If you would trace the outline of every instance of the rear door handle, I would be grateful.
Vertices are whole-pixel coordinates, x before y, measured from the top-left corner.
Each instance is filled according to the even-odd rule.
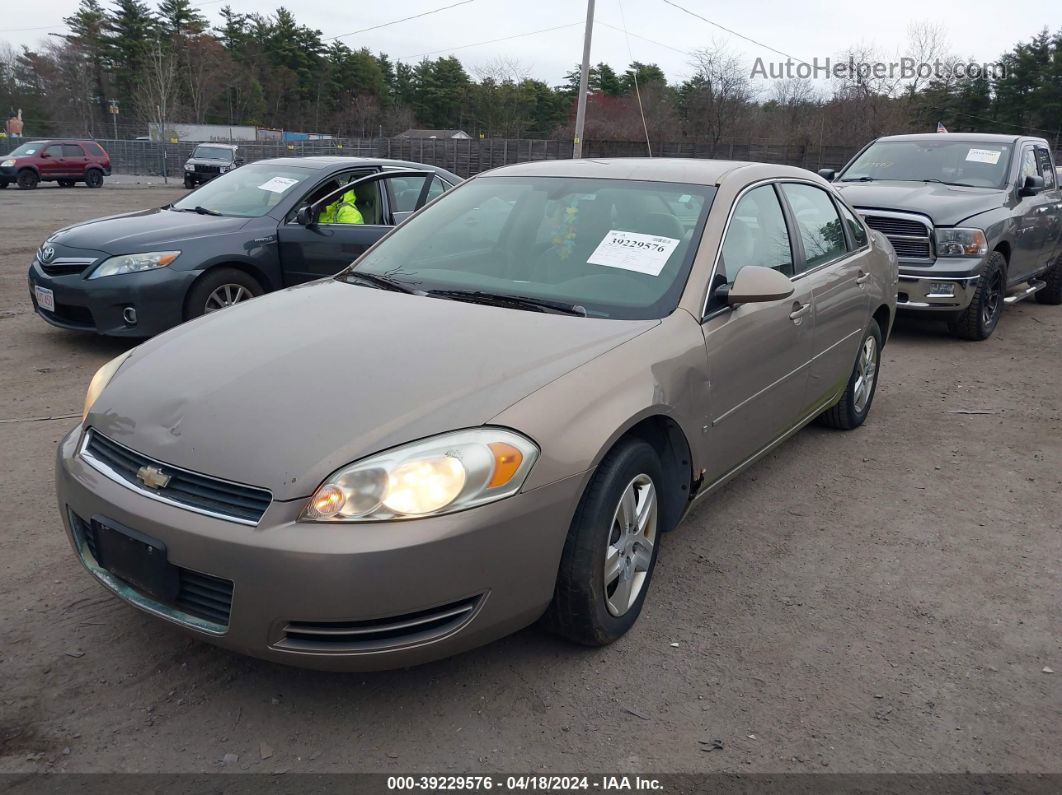
[[[856,278],[856,283],[861,286],[865,284],[870,278],[870,274],[860,271],[860,275]]]
[[[799,325],[804,317],[809,312],[811,307],[810,303],[802,304],[795,302],[793,311],[789,314],[789,318],[796,324]]]

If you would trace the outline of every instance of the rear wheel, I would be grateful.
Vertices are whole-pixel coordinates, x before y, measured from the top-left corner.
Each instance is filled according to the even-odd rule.
[[[1062,304],[1062,254],[1042,277],[1047,286],[1034,295],[1038,303],[1049,305],[1057,305]]]
[[[876,389],[882,342],[882,334],[877,322],[873,321],[867,331],[860,346],[855,365],[841,400],[818,417],[818,422],[825,426],[843,430],[851,430],[862,425],[869,413]]]
[[[609,452],[598,467],[578,507],[566,540],[552,602],[543,620],[548,629],[574,642],[591,646],[607,645],[625,634],[638,618],[646,597],[657,558],[662,527],[659,506],[659,485],[663,482],[661,465],[653,448],[642,440],[628,439]]]
[[[190,290],[186,304],[186,320],[226,308],[261,295],[264,291],[260,284],[250,275],[237,269],[228,267],[220,267],[208,271]]]
[[[37,173],[31,169],[24,169],[17,174],[17,183],[19,188],[25,190],[31,190],[36,188],[40,181]]]
[[[1006,291],[1006,260],[1002,253],[995,251],[991,255],[979,280],[971,304],[949,323],[949,328],[954,335],[960,338],[975,341],[987,339],[994,332],[1004,308],[1004,299]]]
[[[90,188],[98,188],[102,187],[104,179],[103,173],[97,169],[89,169],[85,175],[85,184]]]

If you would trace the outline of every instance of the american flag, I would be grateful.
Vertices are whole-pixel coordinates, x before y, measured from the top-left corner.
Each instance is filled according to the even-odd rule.
[[[936,132],[939,133],[947,133],[948,131],[942,123],[938,121]]]

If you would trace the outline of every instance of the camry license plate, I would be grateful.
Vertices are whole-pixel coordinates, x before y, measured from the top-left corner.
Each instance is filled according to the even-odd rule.
[[[55,312],[54,292],[50,289],[34,285],[34,296],[39,307],[48,311]]]

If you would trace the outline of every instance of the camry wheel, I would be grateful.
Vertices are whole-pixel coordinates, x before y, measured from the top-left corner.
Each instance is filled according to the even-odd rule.
[[[658,457],[650,445],[638,439],[628,439],[619,443],[600,463],[577,509],[565,543],[552,602],[543,620],[547,628],[577,643],[593,646],[607,645],[625,634],[638,618],[647,595],[660,545],[661,529],[659,498],[662,473]]]
[[[860,345],[852,372],[841,399],[817,418],[820,424],[843,430],[851,430],[862,425],[869,413],[877,386],[882,340],[881,330],[877,322],[872,321]]]
[[[230,307],[261,295],[264,291],[262,287],[251,275],[234,268],[222,267],[210,270],[195,283],[187,299],[185,317],[189,319]]]

